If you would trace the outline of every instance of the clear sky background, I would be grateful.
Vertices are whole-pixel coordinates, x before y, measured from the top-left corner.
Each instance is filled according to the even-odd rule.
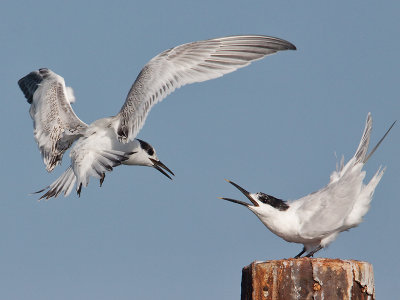
[[[396,1],[239,1],[235,0],[169,1],[5,1],[0,4],[0,38],[2,113],[0,232],[0,299],[193,299],[240,299],[241,268],[256,260],[267,260],[293,257],[302,249],[302,245],[287,243],[269,232],[254,215],[243,207],[217,199],[222,196],[244,200],[243,196],[223,179],[231,179],[252,192],[262,191],[283,199],[296,199],[324,186],[342,153],[347,161],[355,152],[361,136],[367,113],[371,111],[374,122],[371,144],[375,144],[393,121],[400,118],[399,90],[400,66],[400,3]],[[219,79],[183,87],[154,107],[138,137],[152,144],[163,162],[177,175],[172,182],[152,168],[120,166],[107,176],[102,189],[94,179],[78,199],[76,194],[41,202],[28,194],[53,182],[69,166],[69,156],[65,155],[63,164],[50,174],[46,172],[34,139],[28,105],[16,82],[30,71],[47,66],[65,78],[66,83],[74,88],[77,101],[73,107],[78,116],[87,123],[118,112],[132,83],[143,66],[161,51],[183,43],[223,36],[249,33],[276,36],[294,43],[299,50],[279,53]],[[400,124],[397,125],[365,167],[368,181],[381,164],[388,168],[375,193],[371,208],[360,226],[342,234],[326,249],[317,253],[318,257],[365,260],[374,264],[377,299],[393,299],[392,294],[400,279],[399,241],[400,181]]]

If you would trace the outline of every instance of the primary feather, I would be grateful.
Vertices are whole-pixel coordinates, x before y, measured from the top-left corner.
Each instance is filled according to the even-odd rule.
[[[123,143],[132,140],[143,126],[149,112],[152,107],[176,89],[187,84],[204,81],[220,77],[250,64],[251,62],[282,50],[295,50],[296,48],[293,44],[278,38],[256,35],[248,35],[246,36],[232,36],[184,44],[165,51],[150,60],[141,71],[131,88],[124,104],[116,117],[117,136]]]

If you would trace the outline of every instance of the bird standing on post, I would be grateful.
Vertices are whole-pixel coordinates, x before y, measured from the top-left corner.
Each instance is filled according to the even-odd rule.
[[[70,104],[74,100],[72,89],[65,86],[64,78],[46,68],[31,72],[17,82],[31,106],[30,113],[34,123],[34,134],[47,169],[50,173],[61,161],[64,152],[76,141],[70,152],[71,165],[56,181],[42,191],[49,189],[41,198],[57,197],[61,192],[66,196],[70,194],[76,181],[77,192],[80,196],[82,186],[88,186],[90,175],[100,179],[100,185],[104,182],[105,172],[121,164],[151,166],[171,178],[164,170],[173,174],[157,157],[154,148],[147,143],[136,138],[146,119],[151,108],[176,89],[184,85],[216,78],[232,72],[268,55],[284,50],[296,50],[293,44],[278,38],[256,35],[244,35],[219,38],[185,44],[166,50],[149,61],[141,71],[133,84],[119,113],[111,117],[100,119],[88,125],[77,117]]]
[[[229,198],[220,198],[248,207],[270,231],[287,241],[303,244],[303,250],[294,258],[298,258],[307,252],[306,257],[310,257],[333,241],[339,233],[354,227],[360,224],[364,215],[368,212],[374,191],[386,170],[379,168],[368,184],[362,183],[366,173],[362,169],[364,165],[376,150],[396,122],[394,122],[371,152],[367,155],[372,127],[372,118],[370,112],[367,117],[365,128],[359,145],[355,154],[345,166],[342,158],[339,168],[331,174],[328,185],[317,191],[297,200],[287,202],[261,192],[257,193],[250,193],[232,181],[226,180],[237,188],[250,200],[253,205],[237,200]]]

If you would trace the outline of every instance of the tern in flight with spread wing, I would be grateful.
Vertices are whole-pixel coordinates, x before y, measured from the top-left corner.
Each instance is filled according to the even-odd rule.
[[[297,200],[287,202],[261,192],[257,193],[250,193],[232,181],[227,180],[247,197],[253,205],[238,200],[227,198],[220,198],[248,207],[270,231],[287,241],[303,244],[303,250],[294,258],[298,258],[307,252],[306,257],[310,257],[333,241],[339,233],[354,227],[360,224],[364,215],[368,212],[374,191],[386,170],[379,168],[368,184],[364,184],[365,171],[362,171],[363,166],[375,151],[394,125],[394,122],[372,151],[367,155],[372,127],[372,118],[370,112],[367,117],[365,128],[358,148],[353,158],[345,165],[342,157],[340,165],[331,175],[329,184],[317,191]]]
[[[244,35],[218,38],[184,44],[160,53],[148,62],[141,71],[133,84],[121,109],[117,115],[97,120],[89,125],[81,121],[72,110],[71,104],[74,100],[72,88],[66,87],[63,78],[47,68],[43,68],[32,72],[18,81],[19,86],[30,104],[30,112],[34,125],[34,136],[43,158],[47,171],[51,172],[61,161],[65,151],[75,142],[70,152],[71,164],[65,172],[51,185],[39,192],[47,190],[41,198],[57,197],[61,193],[69,195],[75,183],[78,195],[80,195],[82,187],[88,185],[90,176],[100,179],[100,186],[103,182],[106,172],[121,164],[154,167],[168,177],[171,178],[164,170],[174,175],[165,165],[160,162],[153,147],[141,140],[135,138],[142,127],[151,108],[176,89],[187,84],[213,79],[234,71],[268,55],[284,50],[296,50],[294,45],[282,39],[258,35]]]

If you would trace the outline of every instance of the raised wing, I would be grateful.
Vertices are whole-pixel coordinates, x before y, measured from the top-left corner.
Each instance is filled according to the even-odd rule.
[[[248,65],[253,61],[283,50],[293,50],[297,48],[292,44],[279,38],[255,35],[244,35],[219,38],[185,44],[176,47],[165,51],[153,58],[141,71],[129,92],[125,102],[116,118],[116,132],[121,143],[133,140],[144,124],[146,118],[152,106],[160,101],[177,88],[187,84],[209,80],[222,76]]]
[[[74,101],[72,89],[65,86],[64,79],[60,76],[48,69],[42,68],[37,71],[33,71],[18,81],[19,86],[23,92],[27,100],[31,105],[30,114],[34,124],[34,136],[38,145],[48,172],[52,171],[56,165],[60,164],[63,154],[78,137],[80,137],[88,125],[81,121],[76,115],[72,109],[70,102]]]
[[[306,196],[298,201],[303,203],[299,209],[299,213],[305,221],[301,225],[300,234],[306,238],[313,238],[324,235],[332,231],[337,231],[344,223],[346,218],[350,213],[360,194],[363,186],[363,179],[365,176],[365,172],[361,172],[368,149],[372,127],[372,118],[370,112],[367,116],[365,127],[358,147],[353,158],[344,165],[342,160],[340,169],[332,173],[330,183],[319,191]]]
[[[354,156],[356,160],[355,159],[355,164],[360,163],[365,163],[365,158],[367,154],[370,140],[370,137],[372,129],[372,118],[371,113],[368,113],[365,126],[360,143],[358,147]]]
[[[344,166],[344,157],[342,156],[340,163],[337,167],[336,171],[332,172],[330,179],[330,184],[340,179],[347,170],[355,165],[359,163],[365,164],[366,160],[366,157],[369,145],[372,128],[372,118],[371,113],[368,113],[366,121],[364,130],[358,147],[352,159]]]
[[[362,184],[366,173],[362,171],[363,166],[369,158],[375,151],[392,128],[395,122],[391,126],[373,149],[369,155],[367,155],[372,129],[372,118],[371,113],[368,113],[364,130],[358,147],[352,159],[344,166],[342,161],[340,169],[332,173],[330,182],[326,187],[299,200],[302,204],[299,208],[299,213],[305,221],[302,225],[301,232],[303,237],[311,238],[326,234],[332,231],[347,229],[351,226],[356,226],[361,220],[368,210],[373,193],[376,187],[383,175],[385,169],[378,171],[367,185]]]

